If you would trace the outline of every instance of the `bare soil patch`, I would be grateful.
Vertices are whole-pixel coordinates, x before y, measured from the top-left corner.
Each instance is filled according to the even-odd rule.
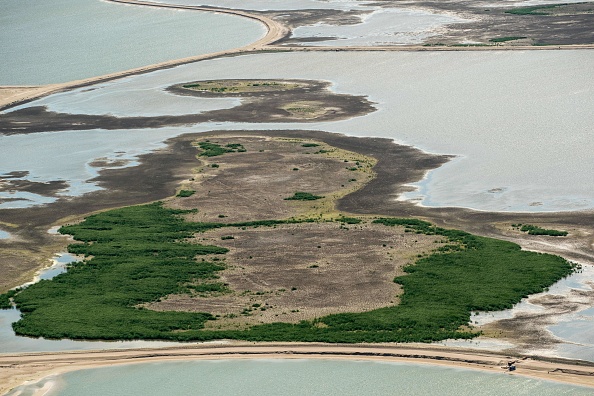
[[[368,311],[397,303],[401,288],[393,282],[394,277],[403,274],[401,268],[415,260],[418,254],[426,254],[439,246],[437,237],[405,233],[403,228],[364,223],[355,225],[336,222],[307,223],[243,229],[239,228],[213,230],[196,236],[197,243],[212,244],[229,248],[224,260],[227,269],[221,272],[217,282],[223,282],[231,289],[229,293],[216,296],[202,295],[175,295],[156,303],[148,305],[151,309],[208,312],[221,317],[216,321],[208,322],[207,326],[213,328],[238,328],[259,323],[286,322],[295,322],[312,319],[334,313]],[[234,239],[221,239],[230,236]]]
[[[271,219],[280,219],[302,216],[323,216],[334,211],[335,200],[358,189],[374,177],[372,170],[374,159],[352,152],[335,148],[321,141],[308,139],[243,136],[238,132],[201,137],[197,142],[208,142],[222,146],[240,144],[245,148],[245,152],[228,153],[212,157],[199,156],[202,165],[195,168],[195,176],[183,183],[181,189],[196,192],[189,197],[177,197],[169,201],[168,206],[183,209],[198,209],[197,213],[186,216],[188,220],[210,222],[232,222]],[[291,201],[285,199],[300,191],[311,193],[325,198],[312,201]]]

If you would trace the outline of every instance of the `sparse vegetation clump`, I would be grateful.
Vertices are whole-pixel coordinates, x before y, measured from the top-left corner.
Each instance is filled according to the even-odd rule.
[[[314,195],[314,194],[307,192],[295,192],[293,196],[285,198],[283,199],[286,200],[300,200],[305,201],[316,200],[324,198],[323,196]]]
[[[202,156],[211,157],[222,155],[226,153],[235,152],[244,152],[247,150],[240,144],[232,143],[222,146],[216,143],[207,141],[203,142],[199,142],[198,145],[203,151],[198,155]]]
[[[6,293],[2,294],[0,294],[0,309],[11,309],[13,306],[10,299],[16,294],[17,290],[12,289],[14,290],[10,290]]]
[[[523,39],[525,39],[528,37],[524,36],[505,36],[507,37],[503,37],[493,38],[489,40],[490,42],[497,43],[512,41]]]
[[[189,197],[195,194],[196,191],[192,190],[181,190],[177,195],[177,197]]]
[[[552,229],[545,229],[538,226],[527,224],[514,224],[513,227],[520,230],[520,231],[528,233],[530,235],[535,235],[554,236],[558,237],[559,236],[563,237],[568,235],[567,231],[556,230]]]
[[[549,11],[549,10],[560,7],[570,5],[567,3],[560,4],[554,4],[534,6],[522,7],[516,8],[509,10],[505,11],[506,13],[516,15],[537,15],[544,16],[552,14]]]

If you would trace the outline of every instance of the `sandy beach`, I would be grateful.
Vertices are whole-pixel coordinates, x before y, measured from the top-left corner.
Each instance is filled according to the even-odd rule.
[[[567,360],[546,360],[516,357],[500,354],[456,350],[432,346],[387,344],[381,345],[347,345],[232,342],[228,344],[197,344],[185,346],[155,349],[141,349],[106,351],[11,354],[0,355],[0,394],[4,394],[15,387],[26,382],[35,382],[45,377],[81,369],[104,367],[123,364],[191,360],[232,359],[268,359],[272,358],[291,359],[332,359],[389,361],[422,364],[445,365],[459,368],[480,370],[509,375],[520,375],[584,386],[594,387],[594,364]],[[516,371],[508,372],[506,368],[508,361],[515,361]],[[43,394],[48,390],[44,387],[38,394]]]

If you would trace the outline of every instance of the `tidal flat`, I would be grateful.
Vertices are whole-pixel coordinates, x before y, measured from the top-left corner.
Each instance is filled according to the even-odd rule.
[[[136,99],[143,92],[142,106],[146,114],[166,116],[156,98],[166,99],[162,93],[168,86],[202,78],[293,78],[332,81],[331,89],[337,93],[366,96],[378,110],[365,116],[342,121],[299,123],[240,123],[226,122],[214,125],[216,129],[311,129],[342,133],[353,136],[374,136],[394,139],[398,143],[412,145],[431,153],[447,154],[455,157],[449,163],[428,173],[425,179],[412,185],[412,191],[400,197],[430,207],[465,207],[485,211],[510,212],[546,212],[588,210],[594,208],[594,193],[590,177],[594,164],[594,141],[590,137],[590,128],[594,121],[594,95],[587,85],[593,76],[594,57],[590,51],[568,51],[460,52],[438,53],[411,52],[297,53],[262,54],[212,60],[105,84],[95,91],[76,90],[55,97],[60,111],[77,113],[79,102],[93,101],[99,114],[105,114],[113,108],[108,99],[113,88],[120,96],[125,89]],[[198,124],[178,131],[203,131],[214,124]],[[53,111],[51,96],[28,106],[42,105]],[[177,102],[183,101],[189,109],[194,97],[171,97]],[[13,163],[0,164],[0,170],[13,171]],[[130,113],[138,115],[138,105],[136,101]],[[126,114],[126,106],[118,106],[118,114]]]

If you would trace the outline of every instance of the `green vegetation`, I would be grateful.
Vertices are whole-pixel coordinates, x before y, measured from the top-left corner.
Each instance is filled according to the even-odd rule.
[[[12,326],[17,334],[53,338],[93,338],[114,339],[161,338],[176,330],[200,329],[212,315],[177,312],[158,312],[137,308],[140,304],[157,300],[169,294],[183,291],[183,284],[192,281],[213,279],[215,272],[223,268],[215,263],[195,260],[196,255],[221,254],[227,252],[225,248],[188,243],[183,240],[192,236],[196,226],[181,219],[178,215],[185,212],[163,208],[160,203],[114,210],[88,217],[83,223],[60,228],[60,232],[71,234],[80,243],[69,245],[69,252],[92,258],[85,262],[73,263],[66,273],[59,275],[50,281],[43,280],[25,289],[13,298],[24,318]]]
[[[80,224],[62,227],[59,232],[70,234],[80,243],[69,245],[69,252],[87,256],[87,261],[72,264],[68,271],[48,281],[42,281],[16,293],[14,300],[24,317],[12,326],[17,334],[50,338],[127,339],[209,340],[226,338],[256,341],[379,342],[427,342],[450,338],[471,338],[477,334],[462,328],[469,322],[471,312],[477,310],[487,311],[508,308],[530,294],[539,292],[573,271],[573,265],[557,256],[522,251],[517,244],[475,236],[461,231],[444,229],[420,220],[385,218],[374,220],[376,224],[403,227],[408,232],[441,236],[445,244],[437,251],[404,268],[406,275],[395,279],[404,289],[400,304],[362,313],[337,314],[295,324],[279,323],[257,325],[245,330],[203,330],[204,321],[217,319],[208,313],[158,312],[142,308],[142,304],[159,300],[172,293],[226,293],[227,286],[217,281],[217,271],[224,269],[213,255],[226,253],[227,249],[186,242],[194,233],[221,227],[254,227],[303,222],[311,222],[315,220],[268,220],[227,224],[186,222],[180,216],[184,211],[164,208],[161,203],[145,205],[113,210],[90,216]],[[209,254],[210,262],[195,257]],[[250,314],[251,306],[244,314]]]
[[[546,11],[563,6],[570,5],[567,3],[563,3],[561,4],[552,4],[548,5],[532,6],[516,8],[510,10],[504,11],[509,14],[520,15],[550,15],[550,12]],[[575,3],[578,4],[580,3]]]
[[[209,81],[202,81],[181,85],[184,88],[204,93],[221,93],[225,94],[230,93],[234,93],[239,94],[244,93],[267,92],[272,92],[288,90],[303,87],[307,84],[302,83],[267,80],[213,80]]]
[[[563,231],[551,229],[545,229],[534,225],[524,224],[514,224],[513,227],[519,229],[520,231],[528,233],[530,235],[534,235],[557,236],[565,236],[569,235],[567,231]]]
[[[306,192],[295,192],[293,196],[286,198],[283,199],[286,200],[306,200],[304,201],[311,200],[317,200],[325,197],[321,196],[319,196]]]
[[[349,217],[345,217],[343,216],[338,218],[338,221],[342,223],[351,224],[358,224],[362,222],[362,220],[358,218]]]
[[[209,142],[208,140],[204,142],[199,142],[198,145],[203,151],[200,156],[212,157],[222,155],[226,153],[235,152],[244,152],[247,150],[240,144],[236,143],[228,144],[224,147],[218,144]]]
[[[233,236],[229,235],[227,236],[223,236],[222,235],[221,240],[227,240],[236,239]]]
[[[506,36],[508,37],[503,37],[493,38],[489,40],[490,42],[497,43],[511,41],[523,39],[524,39],[528,38],[524,36]]]
[[[318,147],[319,145],[320,144],[312,143],[305,143],[300,146],[305,147]]]
[[[181,190],[177,195],[177,197],[189,197],[195,194],[196,191],[192,190]]]
[[[17,292],[17,290],[13,289],[14,290],[10,290],[6,293],[2,294],[0,294],[0,309],[11,309],[13,306],[10,300]]]

